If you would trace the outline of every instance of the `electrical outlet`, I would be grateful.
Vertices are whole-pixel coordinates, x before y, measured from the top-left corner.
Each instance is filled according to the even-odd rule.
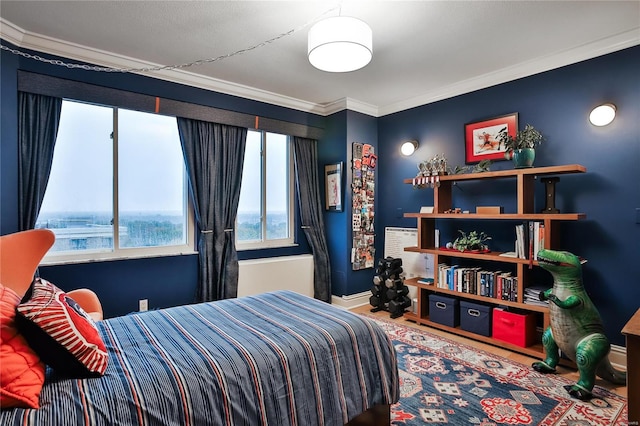
[[[147,311],[148,309],[148,299],[140,299],[139,302],[139,311],[142,312]]]

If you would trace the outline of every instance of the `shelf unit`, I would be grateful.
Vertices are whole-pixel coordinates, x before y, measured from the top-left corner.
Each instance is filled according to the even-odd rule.
[[[514,265],[515,273],[519,282],[516,301],[509,301],[456,291],[438,287],[438,277],[436,273],[434,285],[420,284],[416,278],[406,280],[405,284],[417,287],[418,306],[417,313],[405,313],[405,318],[412,321],[476,340],[496,345],[537,358],[544,358],[544,348],[540,342],[525,348],[463,330],[458,327],[450,327],[429,320],[429,309],[428,296],[432,293],[444,294],[467,300],[477,301],[496,306],[506,306],[529,312],[534,312],[543,317],[543,328],[549,327],[549,308],[524,303],[524,289],[527,285],[527,268],[538,265],[536,261],[525,259],[501,256],[499,252],[478,253],[443,250],[435,246],[436,221],[457,220],[479,220],[506,221],[510,223],[514,221],[539,221],[544,224],[544,248],[560,249],[557,223],[563,221],[573,221],[585,219],[586,215],[582,213],[534,213],[534,186],[536,178],[566,174],[585,173],[586,169],[583,165],[573,164],[569,165],[506,170],[469,174],[439,176],[440,185],[433,188],[434,196],[434,206],[433,213],[405,213],[404,217],[417,219],[418,241],[416,247],[406,247],[405,251],[433,254],[435,272],[439,263],[452,264],[453,259],[473,259],[489,263]],[[516,179],[516,188],[517,204],[515,213],[481,214],[472,213],[454,214],[445,212],[453,208],[453,196],[452,189],[455,182],[474,180],[491,180],[494,179]],[[404,183],[415,185],[416,179],[405,179]]]

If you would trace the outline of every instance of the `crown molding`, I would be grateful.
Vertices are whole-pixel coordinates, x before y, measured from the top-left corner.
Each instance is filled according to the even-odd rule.
[[[163,65],[144,61],[113,53],[76,44],[29,32],[5,20],[0,17],[0,38],[4,39],[21,48],[27,49],[106,67],[119,68],[142,68],[157,67]],[[135,74],[144,75],[159,79],[258,101],[320,115],[326,115],[325,110],[322,105],[235,83],[227,81],[204,76],[178,69],[143,72],[134,72]]]
[[[8,41],[17,46],[21,46],[22,39],[25,32],[21,28],[16,26],[12,23],[0,17],[0,37]]]
[[[305,112],[326,116],[346,109],[375,117],[379,117],[424,105],[561,67],[617,51],[640,44],[640,27],[620,34],[549,55],[532,59],[495,72],[482,75],[436,89],[415,97],[384,106],[377,106],[349,98],[343,98],[329,103],[319,104],[290,97],[252,87],[200,75],[183,70],[169,70],[142,72],[137,73],[155,78],[284,107]],[[160,65],[116,54],[71,43],[26,31],[0,17],[0,37],[5,40],[19,47],[106,67],[121,68],[135,68],[156,67]]]
[[[324,115],[327,116],[346,109],[349,110],[369,115],[375,117],[379,117],[378,110],[378,106],[373,105],[350,98],[342,98],[335,101],[329,103],[323,104]]]
[[[496,85],[508,82],[597,57],[640,44],[640,28],[635,29],[591,43],[545,56],[532,59],[495,72],[482,75],[446,86],[400,102],[384,106],[379,108],[379,116],[386,115],[442,100]]]

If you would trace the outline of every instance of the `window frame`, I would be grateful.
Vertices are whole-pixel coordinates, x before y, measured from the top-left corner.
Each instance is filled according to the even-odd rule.
[[[280,248],[297,246],[295,231],[295,205],[296,201],[295,192],[295,180],[293,150],[293,136],[271,131],[255,129],[248,129],[248,132],[257,132],[261,134],[261,145],[260,149],[261,165],[261,187],[260,202],[261,208],[260,215],[262,235],[260,240],[253,240],[245,242],[238,240],[238,218],[236,214],[235,229],[235,246],[237,251],[241,251]],[[267,154],[266,145],[266,137],[267,133],[278,134],[287,138],[287,173],[288,179],[287,196],[288,204],[287,208],[288,220],[288,238],[270,239],[267,238],[267,217],[266,213],[267,203],[266,194],[267,190],[266,185]]]
[[[191,95],[181,99],[162,97],[162,94],[147,94],[141,91],[133,91],[125,84],[100,84],[92,83],[70,77],[64,78],[26,70],[17,70],[17,87],[18,91],[86,102],[172,116],[181,117],[288,135],[290,138],[297,137],[319,140],[325,136],[325,126],[322,117],[301,120],[297,119],[285,121],[282,119],[260,116],[252,112],[255,108],[248,106],[245,112],[196,103]],[[295,213],[290,220],[295,232],[292,236],[296,241],[292,246],[304,245],[305,241],[297,242],[300,230],[297,226],[299,220],[297,195],[295,191],[291,194],[292,208]],[[194,248],[184,253],[168,253],[165,255],[197,254],[196,244],[197,240],[197,226],[191,234],[194,241]],[[188,197],[190,215],[194,213],[191,197]],[[138,257],[155,257],[163,254],[155,255],[135,256]],[[192,218],[190,223],[195,223],[195,217]],[[295,179],[290,183],[295,187]],[[87,260],[80,260],[77,262],[87,262]],[[57,262],[42,262],[51,264]],[[119,260],[113,258],[105,260]],[[263,247],[269,252],[268,247]]]
[[[41,265],[66,264],[144,258],[182,255],[191,254],[197,254],[195,247],[195,217],[194,210],[188,187],[188,176],[185,165],[183,172],[183,191],[185,195],[184,206],[186,217],[185,235],[186,239],[184,244],[150,247],[119,247],[119,229],[120,215],[118,203],[119,198],[118,189],[119,176],[118,167],[118,110],[124,109],[136,111],[127,107],[117,106],[63,97],[63,102],[65,101],[89,104],[111,109],[113,118],[112,123],[112,194],[113,224],[112,228],[113,244],[113,250],[84,250],[59,252],[49,251],[42,260]],[[167,114],[159,114],[155,114],[176,119],[172,116]],[[153,114],[147,111],[137,111],[144,113]]]

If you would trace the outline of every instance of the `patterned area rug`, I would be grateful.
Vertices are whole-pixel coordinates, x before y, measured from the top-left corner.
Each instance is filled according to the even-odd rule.
[[[391,416],[393,425],[415,425],[436,424],[488,426],[493,425],[559,425],[566,426],[627,425],[627,399],[598,386],[593,388],[594,398],[586,402],[571,398],[564,387],[574,383],[561,376],[540,374],[528,366],[429,333],[425,331],[374,318],[392,338],[397,352],[400,372],[401,399],[399,403],[393,406]]]

